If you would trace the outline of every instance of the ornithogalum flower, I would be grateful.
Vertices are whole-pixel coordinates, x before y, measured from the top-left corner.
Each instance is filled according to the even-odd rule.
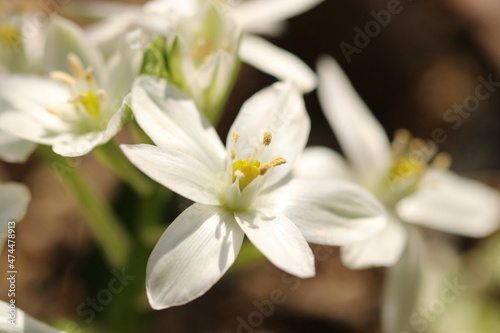
[[[55,18],[48,27],[46,49],[46,66],[51,76],[19,75],[15,74],[0,76],[0,128],[10,134],[37,143],[51,145],[56,153],[65,156],[79,156],[85,154],[97,146],[105,143],[116,134],[130,118],[130,112],[122,100],[130,90],[131,84],[139,70],[142,51],[135,41],[136,35],[132,34],[119,52],[105,63],[97,49],[86,38],[81,30],[74,24],[61,18]]]
[[[43,53],[43,42],[44,26],[40,25],[34,29],[31,22],[28,18],[32,13],[21,11],[21,4],[13,2],[0,2],[0,74],[12,73],[14,72],[23,73],[39,71],[41,64],[41,56]],[[35,149],[36,144],[8,134],[4,131],[0,131],[0,159],[7,162],[23,163]]]
[[[382,228],[385,222],[385,215],[382,208],[374,198],[362,189],[349,183],[330,179],[312,180],[294,179],[290,173],[296,159],[301,153],[306,143],[310,128],[309,120],[300,92],[290,84],[276,84],[256,94],[245,103],[230,130],[225,146],[192,101],[165,80],[142,75],[134,84],[131,100],[135,116],[140,125],[157,145],[126,145],[121,148],[134,164],[153,179],[195,203],[184,211],[167,229],[151,254],[147,269],[147,292],[152,308],[159,309],[186,303],[200,296],[218,281],[235,260],[245,235],[276,266],[294,275],[305,278],[315,275],[314,258],[306,240],[321,244],[342,245],[365,239]]]
[[[15,320],[9,316],[9,312],[12,308],[11,304],[0,300],[0,332],[17,333],[66,333],[64,331],[51,327],[44,323],[38,320],[33,318],[27,314],[22,310],[16,307],[15,310]]]
[[[1,253],[4,245],[8,227],[10,222],[16,222],[24,216],[29,202],[31,198],[30,192],[26,186],[22,184],[11,182],[0,183],[0,253]]]
[[[301,13],[313,7],[323,0],[263,0],[239,1],[201,0],[154,0],[146,3],[141,10],[136,8],[132,9],[122,6],[115,6],[116,11],[101,11],[108,14],[104,20],[89,30],[90,35],[95,42],[109,52],[110,47],[120,34],[138,27],[152,34],[164,36],[168,38],[176,28],[178,18],[192,18],[199,15],[200,11],[204,11],[210,5],[216,6],[224,15],[226,20],[235,21],[230,25],[237,25],[237,31],[243,32],[240,48],[233,47],[233,51],[239,55],[243,61],[248,63],[255,67],[280,79],[294,82],[298,87],[307,92],[313,90],[316,86],[316,77],[309,67],[294,55],[277,47],[263,39],[250,33],[277,33],[283,25],[283,20]]]
[[[188,94],[196,103],[199,109],[205,113],[211,121],[218,117],[238,73],[239,61],[237,54],[240,38],[240,30],[236,24],[219,12],[218,8],[211,6],[206,6],[197,11],[193,17],[180,17],[171,28],[164,42],[156,39],[146,53],[142,72],[164,78]]]
[[[358,183],[373,193],[385,206],[390,217],[386,227],[368,240],[347,246],[342,248],[342,258],[345,264],[352,268],[362,268],[370,266],[392,266],[397,262],[406,246],[407,232],[402,221],[421,225],[461,235],[476,237],[484,236],[497,229],[500,221],[500,198],[497,192],[479,182],[461,177],[449,170],[450,157],[442,153],[437,154],[437,145],[433,142],[412,138],[408,131],[402,129],[396,133],[394,140],[391,144],[382,128],[356,93],[344,73],[333,59],[326,57],[318,61],[318,73],[320,80],[318,93],[327,118],[331,125],[347,158],[347,163],[334,150],[318,147],[307,150],[296,170],[297,175],[308,177],[331,177],[350,180]],[[308,167],[313,164],[322,166],[314,174],[309,172]]]

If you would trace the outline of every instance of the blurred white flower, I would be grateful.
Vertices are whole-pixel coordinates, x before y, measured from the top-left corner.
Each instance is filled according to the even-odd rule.
[[[104,144],[117,133],[130,118],[130,112],[123,102],[139,69],[142,55],[142,50],[136,42],[138,32],[129,34],[119,51],[105,63],[97,49],[86,38],[82,30],[74,24],[61,18],[55,18],[48,27],[45,57],[45,66],[51,77],[15,74],[0,76],[0,129],[15,136],[41,144],[52,145],[54,152],[64,156],[77,156],[85,154],[98,145]]]
[[[15,310],[15,323],[11,323],[12,317],[9,317],[10,312],[13,311],[13,306],[9,303],[0,300],[0,332],[11,333],[64,333],[66,332],[49,326],[38,320],[33,318],[25,313],[24,311],[16,307]]]
[[[147,292],[152,308],[160,309],[189,302],[203,294],[220,279],[235,260],[245,235],[275,266],[302,278],[314,276],[314,257],[306,241],[330,245],[342,245],[365,239],[382,228],[385,222],[384,210],[373,197],[359,187],[346,182],[329,179],[313,180],[293,179],[290,172],[296,159],[303,150],[309,135],[310,123],[301,95],[293,85],[278,83],[257,93],[244,104],[228,135],[225,148],[215,131],[196,108],[194,102],[164,80],[142,75],[134,84],[131,100],[136,120],[157,145],[123,145],[123,150],[132,163],[156,181],[195,203],[181,214],[164,233],[150,256],[147,271]]]
[[[132,9],[128,6],[115,6],[115,10],[108,4],[89,3],[86,7],[88,12],[98,13],[102,7],[108,8],[102,12],[107,14],[104,20],[88,30],[92,40],[109,53],[112,50],[119,36],[132,29],[141,28],[150,33],[164,36],[168,38],[180,17],[195,17],[210,4],[215,5],[239,26],[238,30],[244,31],[241,42],[241,46],[237,51],[241,59],[255,67],[280,79],[293,82],[305,92],[313,90],[316,86],[316,76],[312,70],[298,58],[292,54],[275,46],[263,39],[249,33],[255,32],[259,33],[276,31],[282,25],[282,21],[288,18],[299,14],[315,6],[324,0],[256,0],[250,1],[182,0],[158,0],[150,1],[143,6],[142,10]]]
[[[190,96],[196,103],[199,109],[205,113],[211,121],[219,116],[238,73],[239,63],[237,52],[241,35],[239,30],[232,20],[227,19],[212,5],[199,10],[193,17],[181,17],[167,35],[165,43],[156,39],[146,52],[143,67],[143,72],[165,78]]]
[[[324,148],[312,148],[307,150],[297,166],[296,174],[303,177],[333,177],[351,180],[361,185],[373,193],[386,207],[390,217],[386,228],[368,240],[342,248],[342,258],[345,264],[352,268],[362,268],[372,266],[391,266],[397,262],[407,243],[407,232],[401,221],[418,224],[461,235],[476,237],[485,236],[498,228],[500,220],[500,196],[496,191],[476,181],[463,178],[448,170],[450,159],[446,154],[436,154],[437,146],[432,142],[411,138],[409,132],[404,130],[398,131],[391,146],[383,129],[357,94],[338,64],[331,57],[323,57],[318,63],[319,86],[318,93],[327,118],[330,123],[347,158],[347,163],[335,151]],[[321,166],[313,173],[309,172],[311,164]]]
[[[45,26],[38,22],[38,26],[34,26],[30,19],[34,13],[27,11],[23,11],[21,7],[17,2],[0,2],[0,75],[15,72],[20,73],[35,72],[40,71],[44,46],[43,43],[45,30]],[[8,134],[0,130],[0,159],[12,163],[24,163],[36,147],[36,144]]]
[[[26,212],[28,204],[31,198],[28,188],[23,184],[11,182],[7,182],[5,183],[0,183],[0,253],[1,253],[4,245],[9,221],[14,221],[16,222],[23,217]]]

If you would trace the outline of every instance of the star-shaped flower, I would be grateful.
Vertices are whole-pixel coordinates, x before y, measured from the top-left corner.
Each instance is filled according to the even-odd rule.
[[[329,57],[323,57],[318,63],[318,73],[320,80],[318,92],[325,114],[331,125],[347,158],[347,162],[333,150],[317,147],[306,150],[296,169],[296,174],[303,177],[330,177],[351,180],[361,185],[373,193],[385,206],[390,217],[387,225],[382,231],[365,241],[343,247],[341,251],[344,263],[351,268],[362,268],[372,266],[392,266],[397,262],[407,243],[407,232],[402,221],[417,224],[461,235],[476,237],[485,236],[498,228],[500,220],[500,198],[498,192],[476,181],[463,178],[448,170],[450,159],[445,153],[437,154],[437,145],[432,142],[412,138],[409,132],[405,130],[398,131],[391,145],[383,129],[354,90],[349,81],[337,63]],[[322,166],[313,173],[309,171],[310,165]]]
[[[130,113],[123,101],[139,69],[142,51],[136,42],[137,34],[130,34],[122,49],[105,63],[96,47],[89,42],[81,29],[72,23],[61,18],[55,18],[49,26],[47,34],[46,53],[46,67],[50,73],[50,77],[31,75],[19,75],[13,74],[0,77],[0,129],[12,135],[37,143],[51,145],[56,153],[65,156],[79,156],[87,153],[97,146],[105,143],[117,133],[130,118]]]
[[[300,92],[290,84],[278,83],[256,94],[245,103],[230,130],[225,147],[215,132],[189,98],[164,80],[144,76],[138,78],[133,88],[131,102],[137,121],[158,146],[144,145],[122,146],[123,151],[136,166],[153,179],[195,203],[184,211],[167,229],[159,241],[149,259],[147,271],[147,294],[153,308],[160,309],[189,302],[203,294],[220,279],[235,260],[245,235],[275,266],[302,278],[314,276],[314,257],[306,241],[331,245],[342,245],[365,239],[382,228],[385,222],[385,214],[378,202],[364,190],[347,182],[330,179],[312,180],[294,179],[290,171],[304,148],[310,131],[309,119]]]

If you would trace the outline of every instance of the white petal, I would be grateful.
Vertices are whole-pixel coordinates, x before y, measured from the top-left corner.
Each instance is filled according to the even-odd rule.
[[[194,204],[183,212],[167,229],[158,242],[150,257],[148,262],[146,282],[147,293],[151,306],[155,309],[161,309],[186,303],[202,295],[216,283],[233,263],[240,249],[244,235],[231,214],[212,206]]]
[[[67,101],[70,96],[67,88],[57,82],[47,78],[29,75],[13,75],[0,78],[0,129],[4,130],[12,135],[20,137],[30,141],[46,144],[51,144],[57,141],[62,132],[70,130],[70,126],[62,121],[59,117],[49,113],[45,107],[52,107],[63,112],[67,106]]]
[[[253,31],[263,26],[276,23],[307,11],[324,0],[254,0],[242,2],[239,6],[235,7],[231,13],[234,17],[242,26],[246,31]]]
[[[138,75],[142,61],[143,55],[143,47],[141,42],[142,34],[138,29],[129,33],[125,36],[119,39],[119,49],[110,58],[107,64],[103,81],[103,88],[106,92],[106,98],[105,103],[109,106],[110,102],[115,105],[114,109],[116,110],[116,104],[120,105],[119,101],[121,102],[130,91],[134,80]]]
[[[18,183],[0,183],[0,217],[1,227],[5,226],[7,222],[12,220],[16,221],[24,216],[29,202],[31,197],[29,190],[26,186]]]
[[[307,147],[295,163],[293,171],[295,177],[300,178],[332,178],[350,180],[352,179],[351,172],[343,157],[335,151],[326,147],[316,146],[311,147]]]
[[[153,141],[160,147],[167,147],[174,141],[177,147],[194,156],[215,174],[225,169],[226,151],[214,128],[208,122],[196,107],[193,101],[183,93],[162,79],[158,79],[150,76],[141,76],[135,82],[132,91],[132,99],[131,106],[138,123]]]
[[[402,222],[391,214],[387,220],[387,225],[379,232],[373,236],[363,241],[341,247],[341,255],[343,263],[351,269],[362,269],[370,267],[387,266],[392,266],[396,264],[400,258],[407,243],[407,235],[406,230]]]
[[[236,60],[236,55],[228,53],[222,50],[218,50],[215,54],[213,54],[210,60],[202,65],[194,71],[192,77],[187,76],[188,85],[191,90],[191,94],[199,96],[199,100],[196,101],[205,115],[209,116],[214,112],[220,112],[221,103],[225,101],[224,98],[231,89],[230,83],[234,81]]]
[[[361,99],[338,64],[331,57],[323,57],[318,60],[319,85],[318,90],[319,98],[326,116],[336,135],[343,150],[354,170],[365,186],[370,187],[375,186],[391,163],[391,154],[389,142],[384,130]]]
[[[240,58],[245,62],[255,67],[264,72],[274,76],[280,80],[292,82],[304,92],[309,92],[316,88],[317,82],[317,78],[314,72],[301,60],[290,52],[281,49],[261,38],[256,36],[245,34],[242,39],[239,51]]]
[[[6,302],[0,300],[0,332],[13,333],[64,333],[66,332],[49,326],[38,320],[33,318],[27,314],[22,310],[16,307],[15,309],[16,313],[16,319],[15,324],[9,323],[9,306],[10,304]]]
[[[47,33],[47,39],[45,47],[46,52],[45,57],[45,71],[60,70],[71,73],[71,70],[68,64],[67,57],[68,53],[74,53],[82,60],[83,66],[91,66],[98,82],[99,81],[103,63],[103,59],[96,46],[88,39],[83,30],[74,23],[61,17],[54,17],[49,25]]]
[[[74,157],[78,156],[82,156],[88,153],[93,150],[97,146],[103,144],[109,140],[105,140],[104,132],[100,131],[96,131],[83,134],[69,133],[66,135],[59,137],[58,141],[53,143],[52,147],[54,152],[62,156]]]
[[[154,180],[175,192],[193,201],[205,204],[214,205],[222,204],[220,196],[222,185],[223,175],[212,173],[203,162],[185,150],[184,144],[176,141],[172,141],[166,147],[158,147],[150,145],[121,145],[122,150],[134,165]],[[224,172],[224,168],[220,171]]]
[[[422,280],[422,274],[426,271],[426,267],[423,267],[422,257],[424,249],[424,245],[419,232],[416,228],[407,228],[408,236],[408,242],[400,260],[395,266],[389,268],[384,283],[383,293],[382,322],[382,331],[388,333],[415,332],[410,320],[414,312],[419,299]]]
[[[397,212],[403,220],[448,232],[471,237],[481,237],[489,234],[497,229],[500,224],[500,196],[498,192],[479,182],[461,177],[448,170],[430,168],[426,173],[417,192],[401,200],[397,206]]]
[[[310,242],[326,245],[344,245],[360,241],[371,237],[385,226],[387,217],[383,208],[380,204],[370,193],[358,186],[344,181],[331,179],[295,179],[266,195],[259,197],[255,207],[268,207],[276,209],[278,213],[286,216],[296,224],[306,239]]]
[[[6,232],[9,221],[14,221],[16,222],[23,217],[26,212],[31,196],[27,187],[23,184],[8,182],[10,183],[0,183],[0,254],[1,252],[7,235]]]
[[[6,132],[0,130],[0,159],[7,162],[12,163],[24,163],[28,158],[34,150],[36,148],[36,144],[34,143],[6,133]]]
[[[314,261],[314,257],[312,252],[304,238],[293,222],[283,215],[272,215],[258,211],[235,211],[235,218],[238,223],[252,243],[277,267],[289,273],[302,278],[307,278],[315,275]]]
[[[275,84],[260,91],[246,101],[229,131],[226,145],[228,149],[232,148],[232,134],[236,132],[241,135],[237,145],[237,159],[244,159],[254,154],[256,148],[260,149],[264,147],[262,143],[265,132],[272,132],[272,143],[264,149],[258,160],[264,163],[269,162],[278,157],[284,158],[287,162],[271,170],[265,186],[270,186],[280,180],[290,172],[297,157],[302,153],[308,138],[310,127],[310,121],[305,108],[303,99],[299,92],[292,85],[280,83]]]

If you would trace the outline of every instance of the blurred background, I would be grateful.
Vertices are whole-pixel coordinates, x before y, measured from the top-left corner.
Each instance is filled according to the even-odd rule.
[[[282,35],[268,38],[275,44],[297,55],[313,68],[320,54],[334,55],[359,93],[391,136],[397,128],[407,128],[417,137],[432,139],[437,128],[445,139],[438,146],[453,157],[452,170],[500,189],[500,84],[492,87],[491,94],[470,112],[458,113],[458,109],[484,80],[500,82],[500,2],[495,0],[327,0],[301,16],[290,19]],[[187,305],[148,313],[142,332],[214,332],[297,333],[301,332],[380,333],[381,290],[385,269],[351,271],[341,265],[337,249],[312,246],[317,257],[317,277],[303,281],[285,274],[264,259],[236,267],[205,295]],[[23,165],[0,163],[0,180],[21,181],[30,187],[33,197],[28,213],[18,227],[17,246],[18,282],[17,305],[35,317],[55,322],[62,316],[80,324],[84,333],[87,317],[77,310],[104,287],[114,275],[105,265],[94,243],[76,203],[52,170],[34,155]],[[499,237],[498,233],[483,241],[450,236],[425,230],[430,239],[447,244],[458,251],[466,270],[477,272],[482,281],[469,290],[482,296],[500,317],[500,277],[488,266],[481,266],[475,259],[478,250]],[[244,64],[218,130],[224,138],[243,101],[272,82],[272,78]],[[121,216],[126,216],[129,190],[90,156],[71,161],[83,168],[89,181],[114,203]],[[313,122],[309,145],[321,145],[340,149],[319,105],[315,91],[304,97]],[[401,10],[390,17],[390,22],[362,42],[355,36],[376,18],[373,14],[387,9],[391,3],[398,3]],[[97,321],[110,315],[124,318],[129,315],[109,306],[95,312]],[[188,204],[178,200],[166,208],[174,218]],[[64,10],[64,6],[55,6],[48,0],[30,1],[35,7]],[[131,279],[124,292],[113,297],[126,297],[128,288],[144,288],[142,282]],[[6,273],[0,272],[0,290],[7,290]],[[280,295],[281,304],[273,303],[271,312],[268,302],[273,295]],[[123,142],[131,142],[126,129],[118,138]],[[439,316],[457,316],[451,308]],[[7,260],[5,251],[0,258],[2,267]],[[64,322],[61,327],[68,329],[72,322]],[[115,332],[103,327],[101,332]],[[137,265],[145,267],[145,263],[138,261]]]

